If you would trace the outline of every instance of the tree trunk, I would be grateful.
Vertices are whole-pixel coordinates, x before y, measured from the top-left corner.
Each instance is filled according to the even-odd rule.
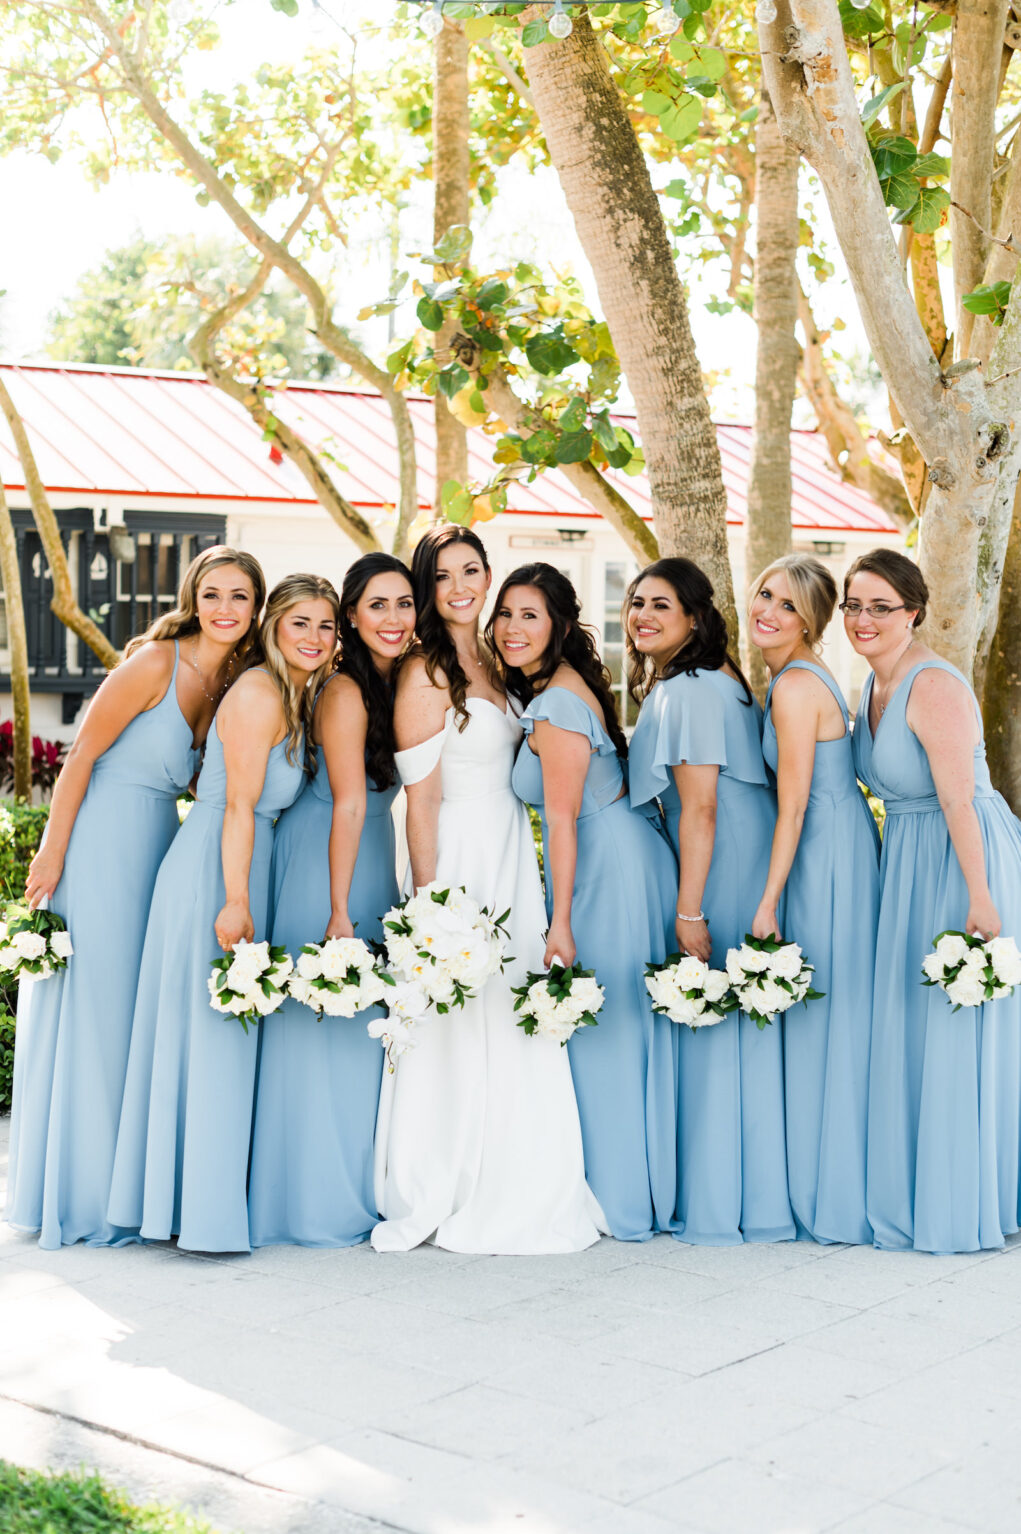
[[[988,663],[983,711],[988,759],[993,782],[1008,801],[1016,814],[1021,814],[1021,493],[1015,496],[1012,530],[1007,551],[1001,589],[999,619]]]
[[[795,335],[799,289],[795,261],[799,237],[798,206],[799,154],[782,139],[767,92],[762,93],[756,133],[756,244],[754,290],[754,312],[757,329],[755,416],[747,499],[745,547],[745,587],[768,565],[791,549],[791,483],[790,431],[800,349]],[[768,678],[760,649],[749,642],[745,647],[750,679],[757,691],[764,692]]]
[[[3,485],[0,480],[0,575],[3,585],[10,665],[13,723],[13,792],[15,800],[29,800],[32,789],[32,751],[30,709],[30,684],[27,637],[16,538]]]
[[[4,382],[0,378],[0,407],[7,420],[21,464],[36,526],[53,581],[52,612],[89,646],[108,670],[119,664],[120,655],[100,629],[78,606],[57,521],[38,470],[25,427]]]
[[[950,230],[957,312],[955,327],[957,358],[968,356],[974,318],[961,304],[961,298],[981,284],[986,263],[988,240],[983,232],[992,229],[991,180],[995,154],[995,111],[1000,85],[1000,72],[1009,0],[958,0],[954,21],[952,109],[953,133],[949,192],[954,204],[950,212]]]
[[[448,19],[436,40],[433,105],[434,247],[452,226],[470,224],[470,174],[468,68],[469,47],[463,25]],[[436,472],[434,517],[443,519],[442,486],[450,480],[464,486],[468,477],[467,429],[450,412],[446,399],[438,389],[433,403],[436,444]],[[434,341],[437,351],[448,347],[457,323],[447,320]],[[441,268],[436,270],[436,281],[442,281],[446,275]]]
[[[639,433],[646,459],[657,537],[663,553],[688,555],[707,571],[734,640],[738,633],[726,534],[726,497],[717,442],[689,324],[687,304],[645,158],[601,46],[585,13],[578,13],[570,37],[536,46],[527,53],[530,87],[541,125],[583,248],[595,275],[601,303],[636,405]]]

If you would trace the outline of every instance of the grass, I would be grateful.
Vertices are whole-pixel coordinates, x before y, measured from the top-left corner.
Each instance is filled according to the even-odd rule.
[[[20,1468],[0,1459],[0,1534],[213,1534],[209,1526],[169,1507],[135,1505],[121,1492],[107,1485],[96,1473],[81,1471],[59,1474],[46,1474]]]

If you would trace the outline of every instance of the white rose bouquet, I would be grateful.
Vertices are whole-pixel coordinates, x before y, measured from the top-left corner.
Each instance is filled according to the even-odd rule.
[[[796,1003],[820,998],[824,994],[812,988],[813,967],[806,962],[798,944],[783,942],[775,937],[757,939],[746,933],[744,943],[727,951],[726,968],[736,1005],[755,1021],[760,1030]]]
[[[247,1034],[249,1025],[278,1010],[287,996],[287,981],[294,967],[290,956],[283,947],[271,946],[267,941],[251,942],[241,939],[232,952],[212,963],[208,985],[211,1007],[218,1012],[236,1016]]]
[[[392,1074],[397,1059],[416,1045],[415,1031],[428,1011],[430,1000],[424,989],[416,982],[391,979],[386,999],[388,1016],[371,1018],[367,1026],[370,1037],[379,1039],[386,1053],[388,1071]]]
[[[365,942],[356,938],[334,938],[315,944],[308,944],[301,949],[287,983],[288,994],[317,1013],[318,1017],[351,1017],[382,1001],[388,987],[377,972],[375,956]]]
[[[963,1007],[974,1007],[991,1000],[1009,996],[1021,980],[1021,954],[1014,939],[999,937],[987,940],[958,931],[946,931],[935,938],[933,950],[923,961],[923,985],[937,986],[945,992],[955,1011]]]
[[[523,985],[511,988],[515,997],[514,1010],[519,1013],[518,1024],[528,1036],[539,1035],[564,1046],[578,1028],[597,1025],[597,1014],[603,1006],[605,995],[603,988],[596,981],[594,972],[571,965],[566,966],[554,959],[548,971],[528,973]]]
[[[729,977],[724,971],[712,969],[696,956],[672,954],[662,965],[646,965],[646,987],[651,997],[654,1011],[664,1014],[673,1022],[696,1029],[718,1023],[738,1005],[732,996]]]
[[[0,970],[13,981],[24,974],[42,979],[65,967],[73,952],[71,941],[62,918],[53,912],[39,908],[33,911],[23,901],[13,901],[6,906],[0,924]]]

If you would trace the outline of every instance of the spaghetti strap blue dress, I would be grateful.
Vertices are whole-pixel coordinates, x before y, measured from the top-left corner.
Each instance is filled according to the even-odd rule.
[[[177,1233],[181,1248],[226,1252],[249,1250],[247,1180],[259,1028],[244,1032],[236,1018],[212,1010],[207,987],[211,962],[222,956],[213,925],[226,900],[220,848],[227,788],[223,748],[214,717],[197,788],[197,800],[163,864],[156,883],[143,953],[109,1206],[110,1222],[140,1232],[143,1239],[165,1240]],[[266,935],[274,818],[295,799],[305,779],[302,749],[290,763],[283,741],[270,751],[262,792],[255,808],[255,836],[249,878],[249,900],[257,940]]]
[[[264,1022],[255,1110],[249,1201],[252,1246],[283,1243],[328,1247],[347,1246],[366,1240],[378,1219],[373,1188],[373,1144],[384,1056],[378,1041],[369,1037],[366,1024],[379,1008],[350,1018],[317,1018],[309,1008],[292,999]],[[273,854],[272,938],[296,957],[305,943],[322,941],[331,911],[328,851],[333,805],[323,748],[317,748],[317,773],[278,823]],[[400,783],[379,791],[367,777],[366,811],[347,907],[358,938],[368,941],[382,936],[382,916],[399,898],[392,805]]]
[[[1010,997],[954,1012],[943,991],[922,985],[922,963],[937,935],[948,929],[963,930],[969,903],[964,877],[952,845],[925,750],[907,723],[906,712],[913,683],[924,668],[936,667],[969,686],[959,671],[942,661],[927,658],[911,669],[895,690],[873,737],[868,718],[872,676],[866,681],[853,739],[857,774],[885,804],[874,1000],[868,1132],[867,1207],[877,1247],[949,1253],[1000,1247],[1019,1227],[1019,1161],[1021,1157],[1021,987]],[[982,740],[974,752],[974,807],[981,831],[989,886],[1005,935],[1021,939],[1021,826],[990,781]]]
[[[676,1029],[668,1019],[653,1012],[644,981],[645,965],[667,957],[662,910],[676,897],[677,869],[669,844],[652,822],[628,803],[622,762],[602,722],[583,699],[564,687],[549,687],[530,703],[520,718],[527,738],[539,720],[586,738],[591,751],[577,828],[577,855],[571,922],[579,964],[593,970],[606,995],[596,1028],[580,1029],[567,1044],[581,1121],[586,1179],[604,1211],[611,1232],[617,1239],[641,1241],[672,1227],[676,1194]],[[553,899],[541,763],[526,739],[518,753],[511,781],[516,794],[540,812],[547,872],[546,907],[552,917]]]
[[[804,670],[819,678],[839,703],[846,731],[841,738],[816,742],[812,778],[799,842],[785,888],[784,938],[799,944],[815,971],[813,986],[825,995],[783,1014],[788,1182],[798,1233],[821,1242],[872,1244],[872,1232],[867,1220],[865,1183],[869,1061],[872,1013],[871,986],[862,983],[874,974],[879,895],[879,840],[876,824],[855,778],[848,711],[840,689],[823,666],[792,660],[773,680],[766,697],[762,755],[775,774],[779,750],[771,711],[775,691],[790,671]]]
[[[159,867],[178,829],[177,796],[187,788],[200,758],[177,698],[178,655],[176,641],[174,668],[166,693],[154,707],[137,715],[96,762],[69,840],[62,876],[49,905],[67,924],[74,951],[67,967],[43,981],[22,981],[18,1008],[6,1219],[20,1229],[40,1232],[40,1246],[51,1249],[80,1240],[95,1246],[132,1238],[107,1218],[107,1204],[142,949],[151,898]]]
[[[746,1015],[736,1012],[712,1027],[678,1029],[679,1106],[677,1135],[678,1189],[675,1236],[689,1243],[724,1245],[795,1238],[795,1227],[787,1190],[782,1032],[775,1024],[760,1030]],[[742,684],[723,670],[706,670],[658,682],[644,702],[629,748],[630,796],[635,807],[659,800],[675,852],[683,859],[679,838],[681,803],[672,769],[681,764],[718,766],[715,844],[703,898],[712,943],[711,964],[723,968],[728,948],[740,943],[750,928],[767,873],[775,818],[775,802],[761,750],[762,710],[754,700],[749,704]],[[663,915],[668,943],[674,944],[675,892]]]

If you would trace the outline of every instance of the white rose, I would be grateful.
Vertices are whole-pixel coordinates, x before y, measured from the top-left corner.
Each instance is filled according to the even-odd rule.
[[[744,946],[740,948],[732,948],[728,951],[725,963],[727,975],[734,984],[741,984],[745,978],[745,969],[743,957],[744,953]]]
[[[707,1000],[711,1002],[720,1002],[730,988],[729,977],[724,971],[709,969],[704,986],[704,993]]]
[[[926,956],[922,965],[923,971],[931,981],[938,982],[942,980],[947,966],[939,953],[934,951]]]
[[[1013,986],[1021,984],[1021,952],[1013,938],[1001,936],[990,940],[986,945],[996,978],[1006,986]]]
[[[935,951],[944,962],[945,967],[952,968],[965,959],[970,951],[969,946],[964,937],[954,934],[946,934],[935,944]]]
[[[303,978],[298,974],[291,977],[288,987],[288,992],[295,1000],[304,1005],[317,1009],[319,1005],[319,992],[315,989]]]
[[[529,1009],[532,1015],[542,1024],[552,1024],[558,1015],[558,1002],[547,990],[544,994],[540,993],[530,1005]]]
[[[689,1000],[683,996],[679,996],[671,1006],[668,1015],[673,1022],[682,1025],[689,1025],[696,1022],[702,1016],[704,1008],[700,999]]]
[[[750,1004],[752,1009],[761,1015],[772,1016],[787,1009],[792,1002],[791,995],[773,982],[767,979],[750,993],[753,999]]]
[[[766,973],[770,969],[773,957],[770,953],[758,950],[745,943],[741,945],[740,953],[742,966],[747,973],[758,974]]]
[[[800,974],[803,964],[802,951],[797,944],[786,944],[770,957],[769,969],[772,974],[784,979],[793,980]]]
[[[960,975],[946,986],[946,993],[951,1003],[964,1007],[979,1006],[985,999],[984,985],[981,976],[973,970],[966,967],[961,971]]]
[[[319,993],[319,1000],[324,1014],[331,1017],[353,1017],[359,1009],[357,989],[350,987],[344,987],[340,992],[333,992],[326,990]]]
[[[262,1016],[268,1015],[276,1011],[281,1006],[283,995],[275,991],[268,996],[260,989],[254,998],[255,1008]]]
[[[50,947],[54,955],[58,958],[66,960],[72,956],[74,951],[72,945],[70,935],[66,930],[59,930],[52,933],[50,937]]]
[[[693,955],[685,955],[675,967],[675,974],[676,982],[681,990],[686,991],[702,989],[708,968],[700,959]]]
[[[605,1000],[605,992],[603,987],[599,985],[595,979],[590,977],[582,977],[573,983],[571,989],[571,997],[576,1006],[583,1012],[587,1011],[595,1013],[600,1010]]]
[[[977,974],[981,974],[987,966],[988,960],[984,946],[971,948],[964,962],[963,968],[972,971]]]
[[[316,953],[302,953],[298,955],[295,965],[296,972],[304,981],[310,981],[320,977],[323,973],[320,955]]]
[[[407,973],[417,961],[417,951],[416,946],[412,939],[403,934],[391,934],[386,943],[388,960],[390,965],[394,971]]]
[[[562,1019],[554,1019],[540,1026],[540,1034],[560,1046],[566,1044],[575,1031],[576,1025],[573,1021]]]
[[[47,948],[46,938],[42,934],[29,930],[16,933],[10,940],[9,945],[19,959],[26,960],[35,960],[41,958],[45,955]]]

